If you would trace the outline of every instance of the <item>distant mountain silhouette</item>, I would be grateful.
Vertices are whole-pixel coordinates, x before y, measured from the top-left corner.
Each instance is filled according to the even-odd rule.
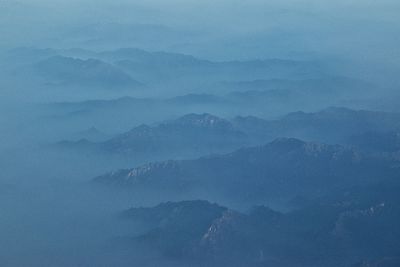
[[[83,60],[74,58],[59,56],[54,56],[34,64],[33,69],[34,71],[53,82],[64,84],[69,84],[87,86],[94,86],[102,88],[108,88],[131,87],[133,88],[143,86],[140,82],[134,80],[122,70],[112,65],[96,59],[89,59]]]

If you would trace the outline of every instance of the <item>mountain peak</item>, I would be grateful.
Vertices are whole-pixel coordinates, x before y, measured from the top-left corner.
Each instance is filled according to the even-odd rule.
[[[200,114],[196,114],[193,113],[185,115],[184,116],[174,121],[174,124],[177,124],[185,126],[192,126],[210,128],[231,128],[232,126],[230,122],[213,115],[206,113]]]
[[[278,138],[271,142],[272,143],[267,144],[267,146],[280,147],[293,148],[297,148],[305,145],[307,143],[303,141],[295,138],[291,138],[283,137],[282,138]]]
[[[101,133],[102,132],[95,127],[93,126],[83,131],[82,132],[82,133],[86,133],[95,134]]]
[[[353,113],[357,111],[345,107],[341,107],[331,106],[319,112],[324,113],[331,113],[344,114]]]

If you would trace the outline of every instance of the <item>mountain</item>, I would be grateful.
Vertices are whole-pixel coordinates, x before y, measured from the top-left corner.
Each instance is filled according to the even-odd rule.
[[[400,129],[400,115],[395,113],[389,113],[360,110],[354,110],[343,108],[329,108],[318,112],[310,113],[299,112],[291,113],[275,120],[266,120],[252,116],[239,116],[229,120],[206,113],[202,114],[187,114],[175,120],[167,121],[154,125],[141,125],[105,141],[90,144],[89,149],[96,148],[96,152],[105,152],[118,155],[140,157],[145,161],[149,161],[182,158],[191,158],[214,153],[225,153],[246,146],[261,145],[281,137],[291,137],[309,141],[333,144],[337,143],[360,147],[356,142],[352,142],[351,137],[363,134],[367,132],[395,131]],[[161,105],[162,101],[158,100],[129,98],[121,98],[114,101],[88,101],[73,105],[68,103],[57,105],[61,110],[112,109],[134,106],[146,108],[157,105]],[[64,148],[85,149],[85,143],[62,142]],[[389,141],[382,135],[381,143]]]
[[[159,104],[159,100],[158,102],[157,99],[143,98],[138,98],[126,96],[127,97],[122,97],[114,99],[104,100],[98,99],[100,100],[89,100],[77,102],[58,102],[49,104],[51,108],[64,110],[68,112],[79,110],[91,110],[89,111],[104,110],[125,109],[133,106],[142,105],[141,107],[147,105],[155,103],[155,104]]]
[[[292,112],[272,120],[266,120],[253,115],[249,116],[237,116],[230,120],[230,121],[238,131],[259,135],[269,135],[269,139],[283,136],[292,137],[309,140],[313,140],[331,143],[340,142],[345,142],[350,136],[361,134],[368,132],[391,132],[400,130],[400,113],[395,113],[366,110],[358,110],[341,107],[329,107],[316,112],[304,112],[302,111]],[[176,109],[187,107],[189,105],[204,106],[199,110],[206,109],[213,109],[213,105],[220,108],[228,107],[233,107],[235,103],[223,97],[205,94],[190,94],[177,97],[164,99],[148,98],[142,98],[124,97],[116,99],[106,100],[92,100],[80,102],[62,102],[51,105],[51,109],[69,112],[83,110],[87,110],[93,113],[103,113],[111,110],[115,111],[120,109],[121,113],[133,112],[143,107],[162,107],[173,112],[172,106]],[[267,141],[264,137],[263,142]]]
[[[134,56],[132,56],[132,50],[125,50],[124,56],[121,56],[119,51],[112,51],[113,54],[117,53],[120,60],[115,62],[119,67],[141,79],[147,83],[153,83],[157,84],[161,82],[172,84],[184,84],[192,86],[195,85],[214,84],[223,81],[233,81],[263,79],[304,79],[319,78],[323,76],[317,62],[309,62],[275,59],[217,62],[199,59],[186,55],[161,52],[150,53],[140,52],[134,49]]]
[[[41,61],[51,57],[58,56],[58,54],[56,50],[48,48],[47,49],[43,49],[28,47],[18,47],[20,48],[16,48],[9,50],[2,55],[2,60],[3,60],[14,66],[17,65],[32,64],[32,63]]]
[[[397,266],[398,261],[400,232],[396,224],[400,217],[400,211],[398,190],[400,189],[398,181],[390,182],[386,180],[370,186],[352,187],[341,193],[331,193],[324,197],[315,199],[307,206],[285,213],[276,211],[264,206],[256,206],[246,212],[233,210],[204,201],[188,201],[163,203],[154,207],[146,208],[133,208],[124,212],[123,219],[148,226],[144,232],[133,239],[136,243],[160,250],[165,257],[184,262],[196,263],[200,266],[275,266],[279,267],[294,266],[360,266]]]
[[[343,95],[348,96],[357,93],[368,93],[375,85],[363,81],[346,77],[336,76],[327,76],[314,79],[308,79],[292,80],[286,79],[254,80],[227,82],[223,82],[213,85],[217,88],[225,92],[233,92],[232,96],[240,97],[242,95],[249,94],[252,92],[265,92],[265,97],[276,98],[285,95],[301,96],[305,97],[311,93],[315,94],[315,97],[333,95],[339,96]]]
[[[381,152],[394,153],[400,151],[400,132],[384,132],[379,131],[373,132],[370,131],[356,135],[350,136],[348,142],[353,145],[361,149],[369,151]]]
[[[91,127],[87,129],[82,131],[77,132],[70,136],[71,139],[72,137],[72,140],[80,140],[84,139],[89,140],[93,142],[100,142],[109,139],[110,137],[109,135],[99,130],[95,127]]]
[[[338,107],[330,107],[317,112],[307,113],[302,111],[290,113],[278,119],[269,121],[261,120],[251,116],[247,117],[236,117],[232,122],[239,130],[247,132],[250,131],[259,134],[263,132],[276,137],[280,136],[293,137],[308,140],[331,143],[347,143],[350,136],[361,134],[368,132],[376,132],[395,131],[400,129],[400,114],[365,110],[356,110]]]
[[[184,95],[171,98],[166,100],[168,102],[172,104],[179,105],[214,105],[220,105],[229,104],[228,100],[223,97],[216,96],[211,94],[186,94],[188,95]]]
[[[144,86],[140,82],[136,81],[122,70],[108,63],[95,59],[88,59],[84,60],[76,58],[58,56],[54,56],[34,64],[33,67],[34,72],[35,72],[48,80],[55,83],[71,85],[90,86],[94,86],[104,88],[131,88],[140,87]]]
[[[328,106],[335,106],[364,107],[369,105],[374,99],[374,93],[378,90],[376,86],[360,80],[343,77],[333,77],[327,76],[314,79],[304,79],[292,80],[288,79],[280,80],[275,79],[271,80],[239,81],[241,82],[227,82],[220,85],[218,84],[213,87],[215,91],[224,92],[229,100],[241,106],[251,104],[257,107],[258,111],[265,110],[267,105],[269,111],[280,110],[290,112],[294,110],[316,110],[325,108]],[[289,105],[293,110],[286,109]]]
[[[168,67],[172,68],[177,67],[186,67],[196,65],[206,64],[210,64],[210,61],[198,59],[190,55],[175,53],[159,51],[155,52],[151,52],[140,49],[134,48],[122,48],[117,50],[105,51],[97,53],[98,57],[108,61],[118,62],[118,61],[122,64],[124,63],[137,64],[143,67],[145,66],[162,67]]]
[[[162,203],[153,208],[132,208],[122,213],[123,218],[129,220],[134,220],[137,224],[145,227],[149,232],[135,239],[144,243],[158,244],[156,246],[171,257],[184,257],[191,252],[194,244],[193,239],[200,236],[208,230],[210,222],[221,216],[226,210],[226,208],[204,201],[187,201]]]
[[[316,79],[326,76],[324,69],[318,62],[275,59],[259,59],[243,61],[229,61],[221,62],[206,60],[183,54],[160,51],[151,52],[135,48],[124,48],[113,50],[97,52],[83,49],[50,49],[20,48],[9,52],[6,57],[15,59],[15,65],[33,65],[40,69],[37,65],[39,60],[44,72],[50,71],[51,75],[45,77],[64,80],[75,67],[82,70],[87,71],[83,66],[94,65],[95,73],[105,68],[120,79],[108,77],[109,80],[117,81],[123,85],[132,83],[133,78],[153,88],[183,93],[181,88],[185,88],[185,93],[198,93],[199,87],[206,87],[210,84],[220,83],[221,81],[236,82],[243,80],[296,79]],[[206,88],[200,93],[209,93],[216,90],[207,91]],[[85,74],[90,76],[93,74]]]
[[[114,153],[125,154],[138,154],[140,155],[161,153],[176,156],[188,154],[191,155],[198,155],[229,150],[236,146],[247,142],[247,136],[243,133],[234,129],[233,125],[228,121],[212,115],[206,114],[189,114],[172,121],[165,122],[153,127],[145,125],[138,126],[127,132],[100,144],[99,147],[104,150]]]
[[[207,113],[201,114],[190,113],[173,120],[165,121],[155,125],[147,125],[143,124],[133,128],[128,131],[103,141],[97,141],[86,136],[82,136],[83,140],[74,141],[66,140],[57,143],[53,148],[60,148],[80,152],[85,151],[90,153],[111,155],[121,157],[134,159],[138,162],[146,162],[158,160],[192,158],[215,153],[225,153],[244,146],[253,144],[252,138],[245,133],[236,129],[230,121]],[[131,103],[136,100],[126,99],[127,103]],[[105,105],[97,102],[90,105]],[[122,103],[115,103],[121,106]]]
[[[191,105],[207,105],[205,106],[229,104],[228,100],[223,97],[207,94],[188,94],[169,98],[142,98],[126,96],[113,99],[107,99],[89,100],[77,102],[56,102],[47,105],[47,107],[57,110],[64,110],[65,112],[69,112],[79,110],[89,110],[92,112],[115,111],[120,110],[121,114],[125,112],[133,112],[141,108],[149,105],[161,107],[168,109],[177,108],[179,107],[186,108]]]
[[[244,148],[228,154],[205,157],[193,160],[174,160],[150,163],[131,169],[121,170],[103,175],[93,179],[98,183],[130,189],[134,191],[151,192],[161,192],[167,196],[171,194],[184,196],[191,195],[199,198],[216,199],[226,199],[230,201],[238,201],[254,203],[268,200],[287,199],[297,196],[316,196],[337,188],[376,181],[380,176],[391,177],[398,175],[399,171],[395,163],[382,158],[371,158],[353,149],[337,145],[329,145],[303,142],[297,139],[281,138],[263,146]]]

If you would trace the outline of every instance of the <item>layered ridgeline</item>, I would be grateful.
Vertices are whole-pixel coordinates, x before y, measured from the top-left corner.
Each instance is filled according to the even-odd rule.
[[[382,177],[397,177],[400,173],[397,161],[389,157],[372,156],[361,153],[354,149],[338,145],[329,145],[306,142],[290,138],[281,138],[266,145],[241,149],[229,154],[204,157],[193,160],[172,160],[147,164],[131,169],[120,170],[95,178],[95,182],[131,190],[137,193],[143,193],[158,192],[166,198],[173,196],[193,197],[242,203],[256,203],[267,201],[287,200],[295,196],[312,197],[322,195],[332,190],[360,184],[366,184],[378,180]]]
[[[361,110],[354,110],[342,108],[330,108],[314,113],[294,112],[275,120],[266,120],[252,116],[236,117],[230,120],[221,118],[210,114],[189,114],[172,121],[167,121],[154,126],[142,125],[134,128],[129,131],[104,141],[96,142],[84,139],[77,141],[63,141],[58,143],[58,147],[69,149],[83,150],[132,157],[141,157],[145,160],[152,160],[194,157],[214,153],[221,153],[228,152],[241,147],[264,144],[280,137],[293,137],[305,140],[329,143],[340,143],[366,147],[369,144],[361,144],[362,140],[368,139],[367,133],[381,135],[387,132],[397,133],[400,129],[400,115],[396,113],[390,113]]]
[[[97,88],[141,88],[145,86],[143,84],[133,79],[131,76],[121,69],[113,65],[97,59],[88,59],[84,60],[76,58],[58,56],[54,56],[33,64],[31,68],[33,74],[40,76],[48,83],[55,85],[70,86],[92,87]]]
[[[287,78],[319,78],[325,75],[320,62],[273,59],[263,60],[233,61],[217,62],[195,58],[193,56],[175,53],[163,52],[151,52],[139,49],[132,48],[128,48],[99,52],[81,49],[74,49],[62,50],[50,49],[18,48],[10,51],[1,56],[3,59],[13,63],[10,68],[30,65],[42,61],[46,62],[49,58],[58,59],[62,57],[64,63],[69,63],[73,58],[83,60],[95,60],[102,61],[124,70],[126,73],[147,84],[156,85],[161,83],[174,84],[184,81],[190,84],[196,84],[203,83],[206,76],[208,81],[218,82],[227,80],[232,82],[232,78],[250,80],[256,79]],[[63,63],[58,60],[50,62],[55,67],[60,67],[59,63]],[[39,66],[33,65],[34,69]]]
[[[237,129],[230,121],[208,114],[189,114],[174,120],[165,122],[155,126],[143,125],[134,128],[129,131],[102,142],[91,142],[85,139],[77,141],[63,141],[58,143],[57,147],[82,151],[83,150],[104,153],[111,155],[118,155],[149,160],[160,159],[180,158],[198,156],[206,154],[232,150],[237,147],[251,143],[251,138],[245,133]]]
[[[241,212],[204,201],[167,202],[151,208],[133,208],[123,212],[122,217],[136,225],[143,225],[146,230],[133,238],[132,242],[161,251],[164,257],[200,266],[309,266],[367,266],[382,267],[397,266],[400,262],[400,232],[397,226],[400,215],[399,183],[387,180],[371,186],[355,187],[340,193],[331,193],[327,196],[313,200],[293,211],[286,213],[282,213],[263,206],[257,206],[246,212]]]
[[[6,70],[1,74],[10,84],[24,86],[36,93],[42,92],[51,93],[58,87],[67,95],[76,99],[76,91],[73,95],[68,89],[77,88],[84,100],[99,96],[95,92],[106,93],[104,89],[108,89],[106,98],[121,97],[121,90],[113,89],[123,89],[124,95],[134,95],[143,97],[156,96],[170,97],[191,94],[201,94],[213,95],[210,103],[206,103],[204,98],[200,99],[203,105],[215,105],[209,112],[222,109],[214,100],[221,97],[230,104],[230,110],[240,108],[256,114],[269,113],[279,114],[296,110],[315,110],[331,105],[364,106],[371,103],[379,90],[376,86],[357,79],[342,76],[320,62],[273,59],[219,62],[200,59],[189,55],[164,52],[152,52],[130,48],[99,52],[80,49],[59,50],[49,49],[19,48],[7,52],[0,55],[1,62],[9,62],[3,66],[0,62],[0,68]],[[169,102],[170,109],[174,106]],[[191,100],[182,98],[180,100]]]
[[[164,88],[163,92],[154,97],[154,92],[150,87],[139,92],[136,97],[121,97],[105,100],[93,100],[78,102],[60,102],[49,105],[48,114],[54,113],[54,116],[61,114],[71,120],[80,120],[85,119],[89,122],[104,123],[98,118],[107,118],[115,116],[122,120],[133,122],[132,118],[146,108],[146,120],[143,120],[143,116],[136,119],[142,122],[157,121],[165,119],[167,113],[169,117],[182,115],[182,109],[189,113],[205,113],[224,114],[225,117],[240,114],[250,114],[263,117],[275,117],[298,110],[311,111],[321,110],[329,106],[343,106],[359,108],[367,108],[376,98],[367,92],[376,88],[361,81],[339,77],[308,80],[293,80],[265,81],[265,87],[254,90],[246,88],[247,82],[239,89],[235,87],[218,89],[211,85],[198,84],[193,91],[189,89],[181,92],[176,92],[172,89]],[[57,121],[66,118],[56,116]],[[179,85],[176,88],[187,87]],[[111,128],[116,125],[110,124]]]

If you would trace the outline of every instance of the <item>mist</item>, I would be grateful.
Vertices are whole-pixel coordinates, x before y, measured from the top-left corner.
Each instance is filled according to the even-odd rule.
[[[400,219],[400,203],[395,191],[399,188],[400,123],[399,94],[400,48],[400,2],[393,0],[362,0],[345,1],[289,0],[285,1],[237,0],[204,1],[184,0],[115,1],[103,0],[0,0],[0,251],[0,266],[172,266],[328,266],[396,266],[400,261],[400,234],[395,225]]]

